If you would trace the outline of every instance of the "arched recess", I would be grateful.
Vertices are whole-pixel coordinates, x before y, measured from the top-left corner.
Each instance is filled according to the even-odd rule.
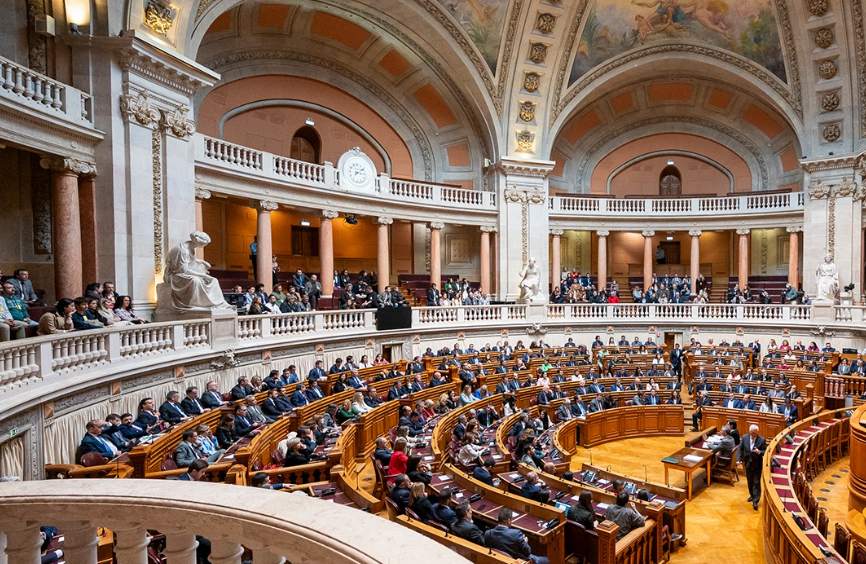
[[[655,151],[641,155],[631,159],[619,166],[607,177],[606,188],[606,194],[612,194],[611,187],[616,177],[621,173],[633,166],[656,157],[665,157],[684,156],[707,164],[720,172],[726,176],[728,180],[729,192],[734,193],[734,177],[730,170],[716,161],[703,155],[691,151],[673,150],[667,150],[663,151]],[[682,175],[677,168],[680,179],[682,182]],[[660,175],[664,175],[664,169]]]
[[[672,164],[668,164],[659,175],[659,195],[667,197],[682,196],[682,176],[678,168]]]
[[[321,137],[315,129],[309,125],[304,125],[293,134],[291,142],[290,158],[316,164],[320,164],[321,159],[322,143]]]
[[[258,108],[278,106],[293,107],[309,110],[315,113],[325,115],[349,128],[375,148],[377,153],[385,165],[384,171],[390,176],[392,172],[391,158],[386,150],[374,136],[364,128],[346,116],[330,108],[315,103],[298,100],[265,100],[240,106],[226,112],[220,120],[219,127],[219,137],[224,139],[224,126],[227,121],[238,114]]]

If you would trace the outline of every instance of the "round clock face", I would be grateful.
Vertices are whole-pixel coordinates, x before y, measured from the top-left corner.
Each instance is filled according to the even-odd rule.
[[[359,160],[349,161],[346,167],[346,174],[351,182],[357,185],[363,185],[367,181],[369,173],[368,168],[364,162]]]

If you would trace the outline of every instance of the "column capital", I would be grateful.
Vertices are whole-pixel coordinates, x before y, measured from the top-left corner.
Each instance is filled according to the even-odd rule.
[[[187,140],[195,133],[196,129],[195,122],[188,118],[189,107],[184,104],[179,104],[173,112],[162,112],[162,125],[166,132],[180,139]]]
[[[277,210],[279,206],[276,202],[265,200],[251,200],[251,207],[255,208],[259,212],[271,212]]]
[[[557,237],[562,236],[564,232],[562,229],[550,229],[550,235]]]
[[[149,100],[147,91],[142,90],[136,94],[125,94],[120,97],[120,108],[121,112],[128,121],[137,123],[142,126],[151,128],[156,126],[160,123],[161,114],[160,110],[153,104]]]
[[[493,233],[497,232],[497,227],[495,226],[489,226],[483,225],[478,227],[481,232],[488,233]]]
[[[741,236],[749,235],[750,233],[750,229],[746,228],[738,228],[736,231],[737,234]]]
[[[431,230],[439,230],[443,229],[445,225],[444,224],[443,222],[430,222],[428,225]]]
[[[788,233],[798,233],[803,231],[803,226],[789,226],[785,228]]]
[[[690,237],[699,237],[702,235],[702,231],[700,230],[690,230],[688,233]]]
[[[212,195],[210,191],[204,188],[199,187],[195,187],[195,199],[200,200],[210,199]]]
[[[846,176],[841,183],[833,186],[833,197],[837,198],[846,197],[850,197],[854,195],[857,189],[857,185],[855,182],[849,181]]]
[[[40,159],[40,166],[44,169],[50,170],[56,172],[62,172],[74,175],[81,175],[96,176],[97,172],[95,163],[91,163],[71,157],[46,156]]]
[[[642,236],[648,238],[655,236],[655,231],[653,230],[645,230],[643,231],[642,232]]]
[[[599,237],[606,237],[610,235],[610,231],[608,230],[600,230],[596,232],[596,235]]]
[[[808,191],[810,199],[824,199],[830,197],[830,187],[824,184],[819,181],[816,181],[809,185]]]
[[[339,212],[337,212],[333,210],[322,210],[321,212],[321,216],[323,219],[330,220],[337,219],[335,218],[339,217]]]
[[[393,218],[386,216],[382,216],[375,219],[373,223],[380,225],[391,225],[393,222]]]

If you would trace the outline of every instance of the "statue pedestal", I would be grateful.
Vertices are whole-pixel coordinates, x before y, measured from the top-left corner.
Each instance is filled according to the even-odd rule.
[[[238,316],[236,309],[221,309],[190,311],[182,311],[160,307],[160,303],[171,303],[170,294],[167,300],[162,299],[166,290],[170,293],[170,289],[161,283],[157,287],[158,304],[153,314],[155,322],[210,320],[211,324],[210,342],[213,349],[218,350],[225,350],[237,347],[238,331]]]
[[[812,301],[811,320],[820,323],[830,323],[835,322],[835,305],[832,300],[822,299],[813,299]]]
[[[853,305],[853,292],[849,292],[842,291],[840,294],[840,305],[850,307]]]
[[[526,317],[528,321],[539,322],[539,323],[547,321],[547,303],[537,303],[529,302],[527,305]]]

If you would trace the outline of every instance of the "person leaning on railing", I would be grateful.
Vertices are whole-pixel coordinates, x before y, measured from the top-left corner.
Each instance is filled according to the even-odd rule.
[[[55,304],[54,310],[44,313],[40,318],[37,334],[41,336],[68,332],[74,330],[72,315],[75,310],[74,300],[67,298],[63,298]],[[0,340],[4,340],[0,335]]]

